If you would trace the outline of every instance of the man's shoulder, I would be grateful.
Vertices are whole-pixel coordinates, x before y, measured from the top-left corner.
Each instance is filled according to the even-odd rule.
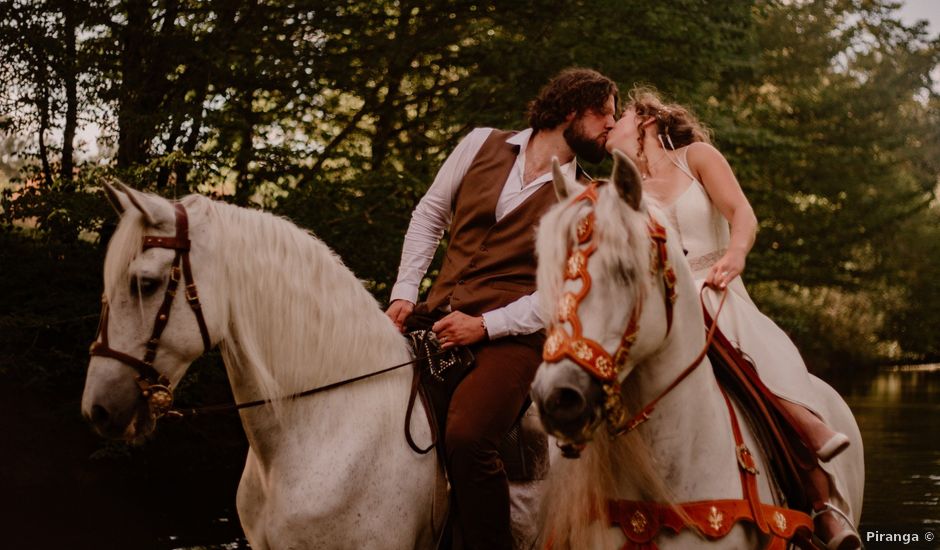
[[[505,135],[509,137],[518,133],[518,130],[507,130],[491,127],[476,127],[467,134],[466,138],[475,137],[483,140],[495,135]]]
[[[514,130],[508,131],[490,127],[477,127],[472,130],[462,139],[458,148],[475,156],[480,151],[486,148],[490,148],[504,142],[508,142],[519,132]]]

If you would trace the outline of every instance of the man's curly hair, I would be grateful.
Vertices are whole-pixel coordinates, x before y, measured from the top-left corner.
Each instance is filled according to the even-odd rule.
[[[619,92],[616,84],[610,79],[592,69],[574,67],[564,69],[542,88],[536,98],[529,103],[527,113],[530,127],[536,131],[554,128],[563,123],[568,115],[573,112],[579,117],[588,110],[593,110],[599,113],[603,112],[608,99],[613,94],[616,109],[619,105]]]

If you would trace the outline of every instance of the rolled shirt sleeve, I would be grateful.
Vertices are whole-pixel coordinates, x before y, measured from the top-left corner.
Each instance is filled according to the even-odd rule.
[[[430,264],[444,232],[451,222],[453,201],[460,184],[474,158],[492,130],[491,128],[478,128],[470,132],[458,145],[448,157],[438,172],[433,183],[415,208],[404,240],[397,280],[391,291],[390,300],[403,299],[413,303],[417,301],[420,283]]]
[[[470,166],[485,141],[493,130],[489,128],[477,128],[470,132],[458,145],[448,157],[437,174],[434,181],[415,209],[405,236],[397,280],[391,291],[390,300],[402,299],[416,304],[420,284],[433,258],[444,232],[450,225],[453,213],[453,202],[460,185]],[[537,290],[503,307],[483,313],[488,335],[493,339],[513,335],[521,335],[533,333],[544,328]],[[551,172],[546,173],[527,186],[532,188],[522,191],[522,183],[514,170],[504,187],[497,206],[497,216],[508,213],[540,186],[551,182]],[[520,162],[524,163],[524,156],[531,130],[526,130],[511,138],[510,142],[521,146]],[[572,177],[576,176],[577,162],[573,160],[563,166],[562,170]]]

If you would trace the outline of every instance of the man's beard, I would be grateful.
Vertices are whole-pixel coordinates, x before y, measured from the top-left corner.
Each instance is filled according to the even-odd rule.
[[[584,159],[592,163],[597,163],[602,161],[606,154],[604,133],[592,139],[584,133],[583,128],[579,120],[577,120],[563,131],[563,135],[568,145],[572,150],[576,156]]]

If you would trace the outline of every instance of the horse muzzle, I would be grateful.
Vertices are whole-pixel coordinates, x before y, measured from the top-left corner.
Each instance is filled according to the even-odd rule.
[[[82,414],[85,419],[100,436],[111,439],[121,439],[129,441],[135,441],[152,432],[154,425],[148,401],[142,397],[139,389],[133,378],[127,375],[126,368],[109,362],[103,362],[90,366],[82,401]]]
[[[546,431],[565,443],[583,444],[590,440],[594,431],[603,419],[602,408],[604,393],[601,385],[575,364],[544,365],[540,368],[532,387],[531,394],[533,402],[537,405],[541,419]]]

